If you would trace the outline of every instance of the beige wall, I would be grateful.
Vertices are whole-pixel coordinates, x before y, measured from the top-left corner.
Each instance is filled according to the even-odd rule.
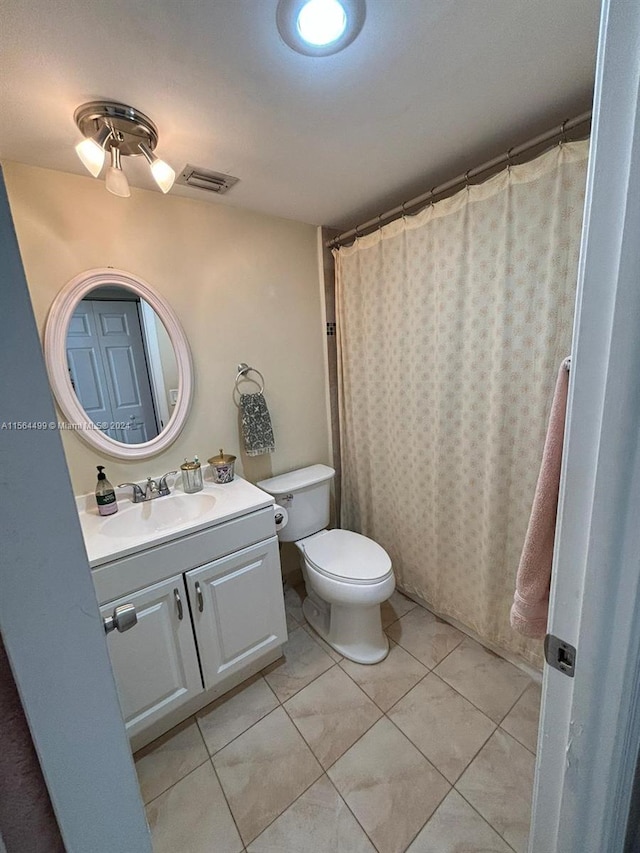
[[[124,463],[98,454],[73,433],[63,432],[64,445],[75,493],[93,491],[97,464],[104,463],[111,483],[157,475],[178,466],[185,456],[206,459],[221,448],[238,456],[238,473],[252,481],[316,462],[330,463],[325,401],[324,338],[317,261],[316,229],[311,226],[227,206],[132,188],[130,199],[120,199],[106,192],[103,181],[8,162],[3,165],[11,207],[37,321],[42,334],[49,307],[60,288],[80,271],[108,265],[135,273],[151,284],[173,306],[191,344],[197,390],[185,430],[167,451],[140,463]],[[260,369],[266,380],[265,394],[271,413],[276,441],[275,454],[249,458],[240,452],[238,412],[231,398],[237,364],[243,361]]]

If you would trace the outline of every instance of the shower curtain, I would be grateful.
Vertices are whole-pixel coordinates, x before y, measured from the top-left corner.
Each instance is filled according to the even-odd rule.
[[[561,360],[570,352],[588,150],[587,141],[562,144],[527,164],[510,167],[482,184],[469,187],[413,216],[396,221],[335,251],[339,362],[339,404],[342,463],[342,526],[371,536],[391,554],[399,587],[422,598],[435,612],[463,623],[482,638],[539,665],[542,659],[540,643],[515,634],[508,623],[516,572],[533,499],[557,370]]]

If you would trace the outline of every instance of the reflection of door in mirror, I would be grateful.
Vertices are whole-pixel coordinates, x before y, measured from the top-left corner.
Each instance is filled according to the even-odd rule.
[[[166,401],[154,401],[153,384],[149,374],[147,349],[141,321],[140,300],[100,299],[98,291],[94,291],[90,298],[81,300],[70,321],[67,337],[67,357],[71,380],[78,399],[93,422],[100,425],[104,432],[115,440],[128,444],[138,444],[148,441],[158,435],[163,426],[161,414],[166,411]]]

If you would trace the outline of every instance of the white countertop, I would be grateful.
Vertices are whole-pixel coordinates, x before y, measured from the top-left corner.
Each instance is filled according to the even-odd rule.
[[[90,566],[94,568],[108,562],[273,505],[274,498],[240,477],[227,484],[215,484],[209,480],[206,471],[203,490],[192,495],[183,493],[180,474],[175,477],[175,487],[168,478],[172,494],[137,504],[132,503],[131,488],[115,489],[119,511],[112,516],[99,516],[94,493],[75,497]]]

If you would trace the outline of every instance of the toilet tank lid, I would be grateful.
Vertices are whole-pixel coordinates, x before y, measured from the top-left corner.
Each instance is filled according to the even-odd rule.
[[[335,473],[334,469],[326,465],[318,464],[299,469],[264,480],[258,482],[257,486],[274,497],[312,486],[332,478]]]

